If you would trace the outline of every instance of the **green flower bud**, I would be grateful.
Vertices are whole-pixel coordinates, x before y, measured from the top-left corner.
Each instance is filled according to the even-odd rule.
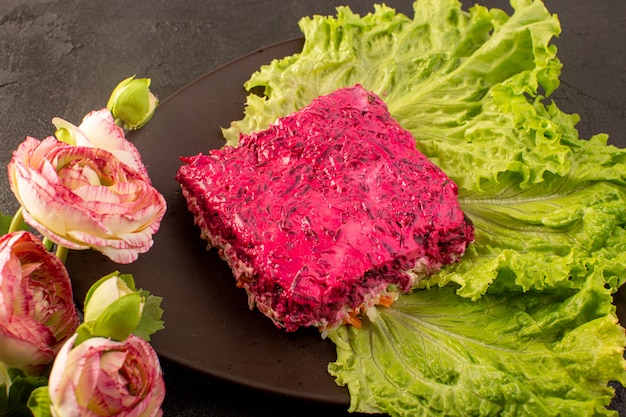
[[[84,317],[84,321],[95,321],[112,304],[117,300],[122,297],[129,294],[136,293],[134,281],[130,275],[126,274],[121,274],[115,272],[102,278],[94,284],[92,286],[86,296],[85,302]]]
[[[134,292],[120,297],[108,306],[95,321],[92,326],[92,335],[97,336],[108,337],[114,340],[121,341],[125,340],[136,328],[141,318],[141,311],[143,303],[141,297],[138,293]]]
[[[150,92],[149,88],[151,81],[149,78],[140,78],[136,79],[134,75],[120,82],[113,91],[107,104],[107,107],[121,127],[132,130],[140,128],[146,124],[152,116],[158,104],[158,99]]]
[[[120,274],[116,272],[102,278],[91,287],[86,296],[84,311],[84,322],[77,331],[79,337],[76,343],[78,344],[91,337],[106,337],[119,341],[125,340],[136,328],[140,321],[145,300],[136,289],[132,276],[127,274]]]

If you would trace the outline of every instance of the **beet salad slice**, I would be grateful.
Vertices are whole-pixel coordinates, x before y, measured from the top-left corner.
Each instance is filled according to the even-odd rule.
[[[238,285],[247,291],[251,307],[255,306],[279,326],[291,332],[302,326],[315,326],[323,330],[348,322],[358,325],[358,316],[376,304],[391,305],[399,293],[409,291],[420,278],[458,260],[474,237],[473,227],[458,205],[456,184],[416,149],[415,139],[394,120],[379,97],[357,85],[319,97],[306,107],[279,120],[266,130],[242,136],[237,147],[226,147],[195,156],[185,157],[176,178],[203,238],[228,262]]]

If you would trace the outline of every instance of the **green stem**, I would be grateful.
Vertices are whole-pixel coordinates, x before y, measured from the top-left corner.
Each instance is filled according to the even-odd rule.
[[[51,251],[52,247],[53,249],[54,242],[49,239],[50,238],[44,237],[43,236],[42,243],[46,249],[46,250]]]
[[[16,231],[20,229],[23,224],[23,208],[20,206],[14,215],[10,224],[9,228],[8,233],[11,233]]]
[[[67,247],[60,245],[58,245],[57,248],[56,253],[56,255],[64,264],[66,261],[69,250]]]

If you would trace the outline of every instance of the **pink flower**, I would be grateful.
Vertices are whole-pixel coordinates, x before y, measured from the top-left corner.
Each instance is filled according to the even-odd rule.
[[[115,416],[122,417],[149,417],[162,415],[161,405],[165,396],[165,386],[158,358],[151,346],[141,338],[131,335],[123,342],[118,342],[105,338],[97,337],[88,339],[72,349],[75,337],[67,341],[60,351],[54,363],[49,380],[49,392],[52,416],[57,417]]]
[[[108,109],[105,108],[100,110],[90,112],[84,118],[81,124],[77,127],[63,119],[56,117],[52,121],[57,129],[57,135],[62,137],[63,141],[76,146],[92,147],[99,148],[106,150],[113,154],[118,160],[141,173],[148,182],[150,180],[146,169],[142,162],[140,154],[134,145],[125,138],[124,130],[116,124],[112,115]],[[60,135],[59,130],[64,131],[64,133]]]
[[[112,153],[100,148],[70,145],[50,137],[40,141],[29,136],[16,150],[8,166],[9,180],[11,189],[23,208],[24,220],[47,238],[70,249],[95,249],[117,263],[130,263],[137,259],[138,254],[148,251],[153,244],[152,236],[159,228],[166,206],[163,196],[151,185],[147,176],[118,160]]]
[[[72,335],[79,324],[78,316],[73,301],[70,278],[62,262],[55,256],[48,252],[40,241],[29,232],[19,231],[0,237],[0,360],[7,368],[19,368],[29,373],[35,373],[53,361],[55,355],[65,341]]]

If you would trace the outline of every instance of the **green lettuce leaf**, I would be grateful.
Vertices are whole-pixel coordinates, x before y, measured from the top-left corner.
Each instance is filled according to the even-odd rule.
[[[416,0],[412,19],[384,5],[376,5],[373,12],[361,17],[340,6],[335,16],[304,17],[299,23],[305,38],[302,51],[259,68],[244,85],[249,93],[243,118],[222,129],[227,145],[236,146],[240,134],[264,129],[278,118],[306,106],[314,97],[358,83],[380,95],[395,118],[416,137],[416,146],[459,185],[459,202],[476,227],[476,239],[459,262],[422,281],[411,295],[402,296],[391,309],[379,309],[379,317],[358,329],[342,327],[329,336],[337,344],[338,360],[328,368],[340,384],[348,384],[352,411],[383,412],[395,415],[601,415],[613,394],[606,381],[625,381],[623,354],[624,330],[617,322],[611,298],[626,278],[626,151],[607,144],[606,134],[581,139],[576,128],[580,116],[563,112],[548,98],[559,85],[560,65],[552,39],[560,33],[560,23],[539,0],[511,0],[513,15],[476,5],[465,12],[457,0]]]
[[[546,169],[550,164],[540,160],[551,153],[549,146],[538,146],[531,140],[536,134],[534,129],[520,119],[512,130],[517,137],[517,142],[509,148],[509,160],[515,160],[517,148],[527,149],[529,153],[523,160],[538,159],[527,165],[527,175],[522,175],[517,169],[499,173],[494,182],[482,181],[480,188],[460,188],[459,197],[462,208],[474,223],[476,230],[476,242],[466,255],[464,263],[450,266],[421,285],[424,286],[454,282],[460,285],[459,294],[476,299],[487,291],[496,278],[503,278],[525,290],[547,288],[555,286],[578,287],[584,282],[585,263],[604,258],[607,268],[606,281],[615,291],[622,284],[625,276],[624,272],[626,201],[625,197],[626,151],[607,145],[607,135],[597,135],[588,140],[579,139],[573,125],[579,118],[565,115],[553,105],[544,107],[536,101],[532,107],[537,110],[530,115],[516,107],[501,106],[499,114],[515,118],[542,118],[541,126],[552,125],[550,136],[555,140],[553,150],[558,151],[567,147],[567,157],[558,164],[558,169]],[[432,151],[431,155],[453,154],[454,149],[442,144],[436,144],[443,150]],[[511,93],[508,104],[527,100]],[[443,162],[442,158],[436,157],[437,162]]]
[[[252,75],[245,88],[265,93],[248,95],[244,117],[223,131],[228,144],[236,146],[239,134],[264,129],[277,118],[298,110],[317,96],[358,83],[382,96],[394,117],[415,136],[417,147],[459,184],[459,197],[463,208],[476,226],[476,245],[466,254],[466,262],[450,267],[423,283],[422,287],[458,283],[460,295],[475,299],[486,293],[497,277],[527,290],[555,286],[580,287],[579,273],[589,258],[603,257],[617,266],[608,272],[607,282],[615,289],[622,283],[619,272],[623,270],[623,227],[626,216],[624,193],[626,151],[606,145],[606,135],[597,135],[588,141],[579,139],[575,126],[579,117],[561,112],[554,103],[544,104],[545,97],[558,87],[561,66],[550,40],[561,32],[559,22],[540,1],[512,0],[515,13],[510,17],[501,10],[476,6],[465,12],[457,0],[422,0],[415,2],[413,20],[384,5],[376,5],[374,12],[361,17],[340,6],[335,17],[312,16],[299,21],[306,40],[300,53],[271,62]]]
[[[393,116],[420,140],[443,140],[451,146],[461,145],[454,153],[456,158],[464,160],[469,176],[462,184],[480,182],[481,177],[508,170],[509,160],[501,157],[493,160],[492,154],[502,154],[501,146],[514,140],[504,128],[497,133],[483,124],[468,125],[479,113],[484,122],[499,126],[500,120],[491,121],[483,101],[491,102],[490,90],[515,76],[517,93],[534,94],[540,81],[544,89],[550,93],[558,84],[559,62],[555,57],[556,49],[548,45],[549,40],[560,31],[558,20],[547,12],[540,2],[533,3],[518,1],[516,16],[510,19],[500,10],[475,6],[469,14],[461,10],[460,3],[454,0],[422,0],[414,4],[415,16],[411,19],[383,5],[375,5],[375,11],[362,17],[353,13],[346,7],[338,7],[336,17],[313,16],[299,21],[305,40],[302,53],[276,60],[257,71],[245,85],[248,90],[262,89],[265,96],[248,95],[244,120],[234,122],[223,132],[230,144],[236,144],[240,132],[246,133],[265,128],[278,117],[299,109],[321,94],[358,83],[380,95],[388,105]],[[484,147],[464,138],[469,127],[489,132],[488,148],[477,154],[474,149]],[[564,148],[552,158],[562,160],[568,149]],[[475,172],[476,165],[481,167],[480,172]]]
[[[600,274],[592,271],[584,287],[578,290],[553,289],[540,292],[512,293],[495,296],[489,294],[476,301],[461,298],[449,287],[420,291],[401,297],[391,309],[378,308],[376,318],[364,321],[362,329],[344,325],[328,334],[337,347],[337,361],[329,364],[329,372],[336,377],[339,384],[348,386],[351,400],[350,411],[387,413],[393,416],[434,416],[499,415],[516,416],[611,415],[615,413],[605,408],[610,402],[614,392],[606,383],[618,374],[625,383],[623,349],[626,342],[623,329],[617,326],[609,288],[605,288]]]

